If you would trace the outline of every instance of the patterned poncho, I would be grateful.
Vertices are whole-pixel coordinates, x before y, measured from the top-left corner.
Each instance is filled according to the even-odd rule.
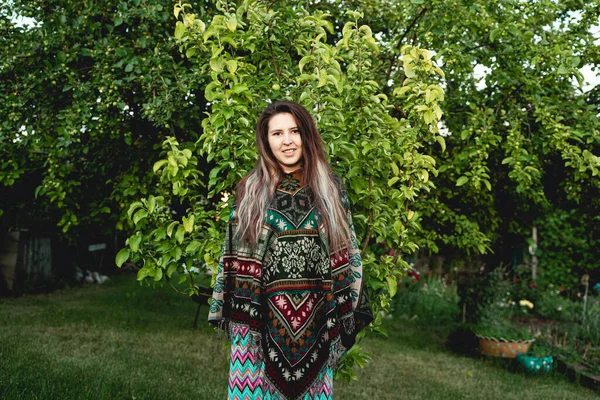
[[[264,362],[264,382],[278,392],[281,398],[295,399],[303,397],[325,366],[335,367],[340,355],[354,343],[356,334],[373,320],[363,283],[362,263],[352,223],[348,199],[340,184],[340,200],[346,210],[351,233],[351,247],[335,254],[329,252],[328,241],[321,219],[313,205],[312,195],[308,186],[303,185],[301,169],[283,177],[268,208],[257,245],[252,247],[240,241],[235,235],[237,223],[235,207],[231,213],[210,307],[209,321],[231,334],[239,325],[248,328]]]

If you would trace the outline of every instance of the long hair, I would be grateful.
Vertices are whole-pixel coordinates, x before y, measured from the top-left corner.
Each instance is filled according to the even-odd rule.
[[[268,125],[271,118],[279,113],[289,113],[293,115],[301,135],[303,160],[303,180],[313,195],[314,206],[322,219],[329,241],[328,245],[331,252],[337,252],[348,246],[350,241],[350,229],[345,211],[341,201],[341,189],[335,180],[323,149],[324,143],[311,116],[305,108],[295,102],[287,101],[277,101],[268,105],[258,119],[256,130],[256,144],[259,155],[257,166],[237,185],[237,216],[238,224],[237,235],[243,241],[256,246],[269,203],[273,199],[278,184],[283,176],[283,171],[272,152],[268,140]]]

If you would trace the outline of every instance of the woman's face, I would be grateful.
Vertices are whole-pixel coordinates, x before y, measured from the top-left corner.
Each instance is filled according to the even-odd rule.
[[[270,118],[268,125],[268,142],[271,150],[274,156],[282,168],[284,172],[288,173],[293,171],[300,167],[302,159],[302,140],[299,128],[292,114],[288,113],[279,113]]]

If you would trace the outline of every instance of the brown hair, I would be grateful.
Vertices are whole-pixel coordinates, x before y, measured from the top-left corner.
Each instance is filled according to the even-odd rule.
[[[323,221],[329,241],[329,251],[339,251],[349,245],[350,233],[346,212],[341,201],[342,195],[340,186],[336,181],[332,173],[324,151],[324,143],[311,116],[305,108],[295,102],[287,101],[277,101],[268,105],[258,119],[256,130],[256,141],[259,157],[256,167],[237,186],[237,203],[238,234],[242,240],[254,245],[258,240],[267,208],[284,173],[271,150],[268,141],[268,121],[275,115],[282,113],[291,113],[295,120],[302,138],[303,168],[303,180],[312,192],[315,207]]]

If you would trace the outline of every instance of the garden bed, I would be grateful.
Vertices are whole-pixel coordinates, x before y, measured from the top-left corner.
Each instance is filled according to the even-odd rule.
[[[600,391],[600,376],[593,373],[589,365],[587,365],[581,362],[573,362],[564,357],[560,356],[556,357],[557,363],[557,370],[569,378],[585,387],[598,391]]]

